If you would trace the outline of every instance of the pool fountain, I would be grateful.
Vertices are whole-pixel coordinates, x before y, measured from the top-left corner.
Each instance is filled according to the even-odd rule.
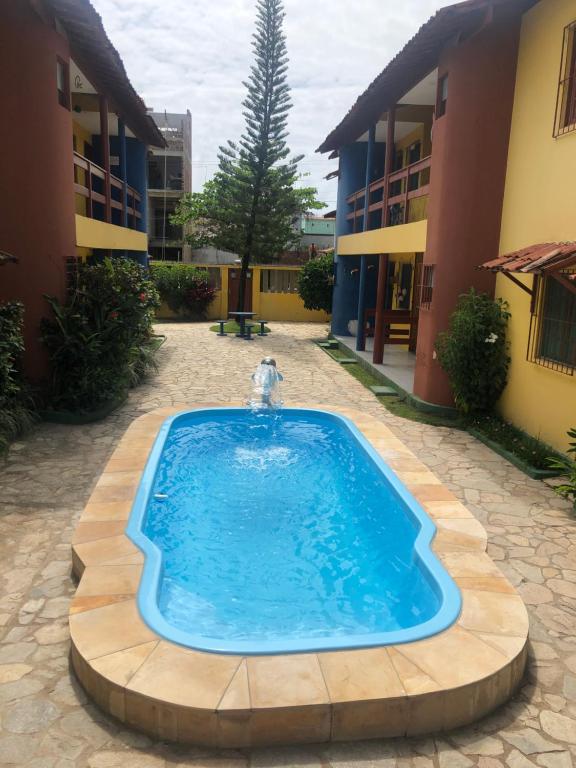
[[[264,409],[269,409],[276,410],[282,406],[282,401],[280,397],[280,382],[283,381],[283,376],[277,369],[275,360],[271,357],[266,357],[260,363],[251,377],[252,387],[251,394],[246,403],[249,408],[253,411]]]

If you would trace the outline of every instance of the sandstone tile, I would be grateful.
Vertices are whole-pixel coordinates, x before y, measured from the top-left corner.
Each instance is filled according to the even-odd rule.
[[[158,639],[156,635],[146,626],[140,617],[135,599],[116,603],[71,615],[69,620],[72,639],[79,653],[85,658],[89,660]]]
[[[237,657],[218,654],[202,653],[184,648],[161,640],[136,673],[127,686],[130,691],[174,705],[199,709],[209,709],[215,712],[237,669],[241,659]]]
[[[329,697],[318,659],[317,654],[293,654],[295,655],[260,657],[248,657],[247,662],[252,709],[264,709],[324,704],[329,702]]]
[[[320,653],[318,657],[331,702],[357,701],[375,699],[390,696],[399,698],[406,696],[406,691],[392,662],[386,648],[376,648],[328,653]]]

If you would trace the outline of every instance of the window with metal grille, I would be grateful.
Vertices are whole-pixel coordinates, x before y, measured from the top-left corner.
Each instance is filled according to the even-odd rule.
[[[263,269],[261,273],[261,292],[266,293],[293,293],[297,292],[297,287],[299,272],[298,270],[281,270]]]
[[[528,345],[527,359],[544,367],[570,375],[576,370],[576,294],[552,276],[535,281]],[[569,273],[563,273],[567,278]]]
[[[421,275],[420,298],[420,308],[430,309],[433,297],[434,277],[435,265],[423,265]]]
[[[557,137],[576,130],[576,20],[564,28],[560,73],[555,114],[554,136]]]

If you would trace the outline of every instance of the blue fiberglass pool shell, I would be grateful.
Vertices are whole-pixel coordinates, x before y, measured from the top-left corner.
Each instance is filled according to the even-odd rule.
[[[253,413],[249,409],[228,407],[187,410],[168,418],[160,428],[141,479],[126,531],[146,557],[137,599],[141,615],[150,628],[169,641],[201,651],[242,655],[278,654],[371,647],[416,641],[443,631],[457,619],[461,609],[460,591],[430,548],[436,526],[352,421],[335,413],[314,409],[283,409],[279,414]]]

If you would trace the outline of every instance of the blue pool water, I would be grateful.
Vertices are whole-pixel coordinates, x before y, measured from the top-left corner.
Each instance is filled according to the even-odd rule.
[[[182,645],[215,652],[248,654],[289,652],[371,646],[415,640],[436,633],[455,621],[461,607],[458,589],[429,548],[436,527],[352,423],[340,416],[319,410],[285,409],[278,414],[254,413],[246,409],[230,408],[187,412],[167,420],[160,431],[144,473],[128,526],[128,534],[147,556],[138,598],[140,610],[147,623],[159,634]]]

